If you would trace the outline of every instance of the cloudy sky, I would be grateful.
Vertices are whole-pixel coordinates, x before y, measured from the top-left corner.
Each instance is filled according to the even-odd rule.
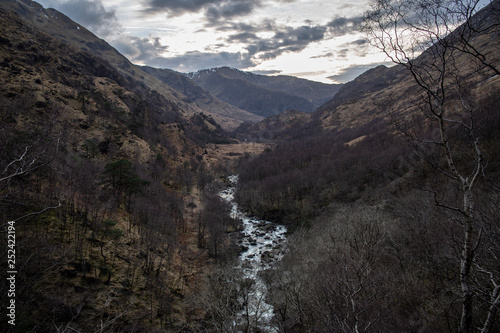
[[[190,72],[213,67],[228,66],[251,72],[270,75],[285,74],[328,83],[347,82],[366,70],[382,63],[388,64],[386,57],[371,48],[358,29],[361,17],[368,8],[368,0],[149,0],[38,0],[43,6],[57,9],[110,43],[134,63],[184,72]]]

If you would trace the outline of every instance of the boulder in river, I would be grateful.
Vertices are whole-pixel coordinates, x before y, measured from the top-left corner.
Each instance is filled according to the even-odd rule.
[[[274,253],[273,253],[270,251],[266,251],[261,254],[261,259],[264,263],[268,263],[271,262],[274,258]]]

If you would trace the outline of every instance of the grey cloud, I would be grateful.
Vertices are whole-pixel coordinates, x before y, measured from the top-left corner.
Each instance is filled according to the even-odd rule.
[[[209,68],[227,66],[238,68],[246,68],[255,66],[255,64],[247,57],[238,52],[234,53],[226,52],[211,52],[191,51],[179,56],[170,57],[162,55],[168,50],[168,46],[162,45],[157,37],[143,38],[123,36],[121,39],[113,41],[113,46],[117,48],[120,52],[129,58],[131,62],[142,63],[155,67],[172,69],[181,72],[190,72],[199,70],[201,68]]]
[[[272,48],[293,45],[306,45],[312,42],[323,39],[327,28],[323,26],[302,26],[294,28],[285,26],[277,26],[274,22],[268,20],[256,26],[240,26],[242,27],[233,26],[233,29],[241,32],[229,36],[227,40],[238,39],[238,36],[243,36],[250,37],[249,31],[256,37],[253,41],[260,43],[260,47],[264,46]],[[266,39],[260,39],[254,34],[257,32],[261,32],[263,31],[274,31],[274,36]]]
[[[266,75],[274,75],[282,73],[282,71],[280,70],[261,70],[259,71],[253,71],[251,72],[255,74]]]
[[[298,77],[315,76],[323,75],[328,73],[324,70],[319,70],[321,71],[312,71],[300,72],[290,73],[287,75]]]
[[[261,0],[148,0],[146,12],[152,12],[165,11],[171,15],[181,15],[185,13],[204,11],[207,19],[211,23],[216,22],[221,19],[226,19],[251,13],[255,8],[261,5]]]
[[[309,57],[312,59],[326,58],[330,58],[334,56],[333,52],[327,52],[327,53],[320,55]]]
[[[349,47],[350,46],[353,52],[357,55],[361,57],[364,57],[368,55],[370,50],[370,45],[368,40],[364,39],[359,39],[350,43]]]
[[[228,37],[227,42],[237,42],[250,43],[254,41],[258,40],[258,36],[256,34],[249,32],[243,32],[241,33],[235,34]]]
[[[319,41],[325,38],[329,38],[336,37],[358,31],[362,18],[358,17],[349,18],[343,17],[337,17],[325,25],[306,25],[294,28],[285,26],[279,26],[272,20],[263,21],[259,24],[249,25],[242,25],[227,23],[222,24],[218,29],[224,31],[236,31],[227,37],[226,42],[231,43],[237,42],[247,44],[244,48],[250,58],[264,60],[273,59],[286,52],[298,52],[304,49],[311,43]],[[363,39],[359,39],[345,46],[345,50],[337,51],[338,56],[342,57],[350,50],[355,47],[359,48],[358,53],[363,51],[367,41]],[[274,35],[269,38],[259,38],[257,32],[268,32],[274,30]]]
[[[139,55],[140,53],[140,49],[132,44],[131,42],[130,44],[130,40],[113,40],[115,41],[111,41],[111,43],[121,54],[125,56],[130,60]]]
[[[260,30],[261,29],[256,28],[256,26],[250,24],[238,22],[225,22],[221,24],[217,24],[214,28],[218,31],[229,31],[233,32],[235,31],[245,33],[252,32],[256,32]]]
[[[231,0],[209,6],[206,11],[205,14],[209,22],[213,22],[217,21],[221,19],[227,19],[238,16],[242,16],[251,13],[254,9],[256,7],[260,6],[260,1],[256,0]]]
[[[354,32],[359,31],[360,25],[363,19],[361,15],[357,17],[350,18],[342,17],[338,17],[329,22],[327,25],[329,27],[329,31],[335,36],[339,36]]]
[[[365,39],[358,39],[348,43],[342,44],[338,50],[336,50],[336,54],[338,58],[346,58],[350,56],[351,54],[355,54],[360,57],[363,57],[370,53],[369,52],[370,48],[369,41]]]
[[[273,32],[279,29],[276,24],[274,20],[264,19],[260,23],[256,24],[252,24],[240,22],[230,21],[219,22],[213,26],[217,31],[221,31],[236,32],[236,34],[241,33],[247,33],[252,32],[256,33],[258,32],[269,31]]]
[[[302,50],[307,47],[310,43],[322,40],[325,34],[326,28],[322,26],[316,26],[312,27],[308,26],[301,26],[303,27],[294,28],[286,27],[275,33],[273,37],[265,39],[256,39],[249,45],[245,47],[250,57],[256,56],[260,59],[264,60],[273,59],[286,52],[297,52]],[[247,42],[251,42],[251,40],[247,40]]]
[[[101,0],[69,0],[65,1],[56,0],[52,1],[43,1],[42,4],[50,6],[60,11],[69,16],[73,20],[78,23],[81,24],[101,37],[105,37],[112,34],[121,29],[121,27],[117,19],[115,11],[106,9]]]
[[[340,58],[347,58],[349,54],[350,49],[346,48],[341,49],[337,50],[337,57]]]
[[[362,46],[363,45],[367,45],[369,41],[366,39],[359,39],[354,41],[350,44]]]
[[[180,71],[188,72],[204,68],[228,66],[244,69],[252,68],[261,61],[273,59],[287,52],[298,52],[303,50],[311,43],[353,32],[357,30],[361,21],[361,17],[347,18],[337,17],[325,25],[305,25],[298,27],[279,25],[272,19],[263,20],[258,23],[245,23],[229,20],[234,16],[250,12],[253,8],[250,1],[245,0],[197,1],[184,1],[182,6],[176,2],[168,2],[171,9],[205,9],[207,15],[212,18],[209,24],[217,30],[227,32],[226,37],[222,44],[212,45],[204,50],[192,51],[185,54],[173,57],[164,57],[160,55],[167,49],[152,39],[133,39],[134,48],[127,51],[134,55],[130,60],[143,62],[153,66],[168,68]],[[335,51],[337,57],[346,57],[348,53],[355,49],[357,53],[365,52],[366,40],[358,39],[344,45],[341,49]],[[362,69],[358,67],[346,69],[345,72],[331,77],[332,80],[345,80],[361,73]],[[214,48],[221,48],[230,43],[237,43],[242,44],[240,52],[214,52]],[[272,32],[273,36],[264,38],[258,36],[259,32]],[[269,2],[262,1],[252,2],[256,5]],[[330,52],[323,57],[331,57],[333,52]],[[123,47],[124,53],[127,48]]]
[[[220,0],[150,0],[146,2],[148,6],[147,11],[153,12],[160,11],[167,11],[172,14],[181,14],[185,12],[197,12],[204,8],[205,6],[210,4],[224,2]]]
[[[131,37],[127,36],[122,36],[122,38],[118,40],[113,41],[113,45],[117,48],[118,51],[126,56],[133,62],[141,62],[148,63],[151,59],[155,59],[168,50],[168,46],[162,45],[160,42],[158,37],[146,38]]]
[[[306,44],[313,41],[317,41],[323,39],[324,35],[326,29],[321,26],[309,27],[311,26],[304,26],[291,30],[289,34],[288,33],[289,40],[293,42],[297,42],[301,44],[305,42]]]
[[[201,68],[209,68],[227,66],[238,68],[246,68],[255,66],[255,64],[247,57],[239,52],[234,53],[226,52],[209,52],[191,51],[179,56],[170,57],[163,55],[168,49],[168,46],[162,45],[158,37],[141,38],[135,37],[124,36],[120,39],[112,42],[113,46],[120,52],[129,58],[132,63],[143,63],[155,67],[172,69],[181,72],[190,72],[199,70]]]
[[[222,43],[217,43],[219,44],[215,44],[203,47],[205,48],[203,49],[207,51],[211,50],[214,50],[218,48],[223,48],[227,46],[226,44]]]
[[[256,64],[253,63],[247,58],[243,56],[239,52],[235,53],[224,52],[214,53],[201,52],[197,51],[193,51],[176,57],[158,57],[149,59],[148,64],[155,67],[164,68],[168,68],[176,70],[180,72],[190,72],[199,70],[201,68],[209,68],[226,66],[238,68],[245,68],[252,67]]]
[[[372,65],[353,65],[345,68],[341,70],[339,74],[329,76],[328,79],[332,80],[335,83],[343,83],[351,81],[361,74],[370,69],[377,66],[374,64]]]
[[[266,31],[274,31],[278,29],[276,22],[272,19],[266,19],[262,21],[260,25],[260,29]]]

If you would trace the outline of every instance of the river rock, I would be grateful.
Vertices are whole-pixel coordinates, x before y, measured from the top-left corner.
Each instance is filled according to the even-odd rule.
[[[286,228],[277,224],[270,222],[248,217],[238,209],[237,205],[234,201],[234,186],[220,192],[220,197],[232,205],[232,214],[242,220],[242,229],[239,234],[240,237],[236,238],[240,252],[240,263],[239,267],[243,268],[245,276],[255,282],[258,287],[255,292],[255,296],[249,298],[248,302],[253,304],[259,309],[258,316],[264,318],[269,318],[269,321],[273,316],[273,306],[265,304],[266,288],[265,284],[260,275],[263,270],[280,260],[285,248],[286,237],[285,236]],[[236,185],[237,181],[237,176],[229,177],[230,182]],[[268,330],[264,330],[261,332],[268,332]],[[238,317],[242,314],[238,312]],[[252,313],[251,316],[256,315]]]
[[[268,225],[266,230],[269,231],[275,231],[277,228],[277,226],[273,224],[269,224],[271,225]]]
[[[242,268],[245,269],[251,269],[253,268],[252,264],[249,260],[245,260],[242,264]]]
[[[266,251],[261,254],[261,259],[264,263],[268,263],[271,262],[274,258],[274,254],[270,251]]]

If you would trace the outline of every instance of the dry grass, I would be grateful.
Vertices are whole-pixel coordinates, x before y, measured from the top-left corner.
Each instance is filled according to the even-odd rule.
[[[229,144],[210,144],[206,146],[206,150],[207,154],[204,155],[204,159],[206,163],[210,166],[220,163],[229,165],[233,162],[243,157],[248,154],[253,155],[262,153],[265,150],[274,148],[275,144],[269,143],[244,142],[243,143]]]

